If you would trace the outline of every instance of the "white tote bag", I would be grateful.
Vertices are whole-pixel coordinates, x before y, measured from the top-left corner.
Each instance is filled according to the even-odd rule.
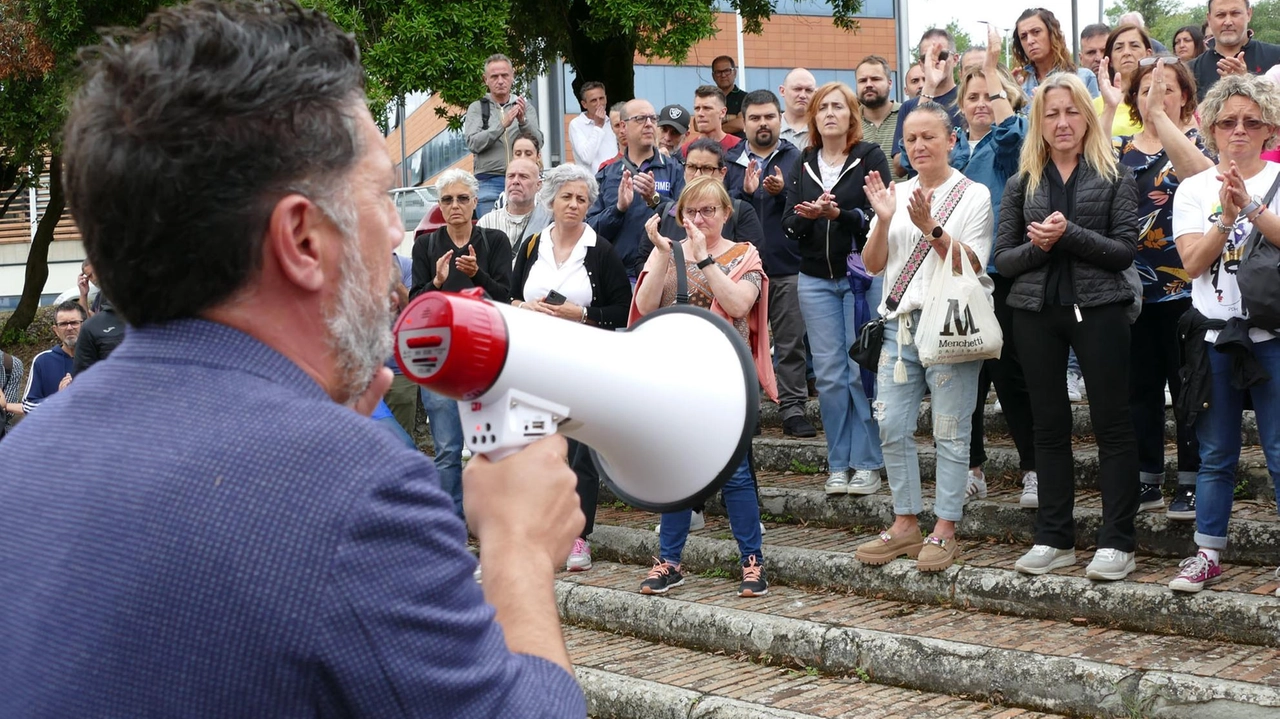
[[[953,257],[957,244],[954,240],[950,245],[944,262],[938,264],[923,306],[920,322],[915,331],[915,339],[921,364],[926,367],[938,364],[953,364],[999,357],[1003,346],[1003,334],[993,308],[992,300],[974,272],[968,257],[961,258],[962,273],[958,275],[952,273]]]

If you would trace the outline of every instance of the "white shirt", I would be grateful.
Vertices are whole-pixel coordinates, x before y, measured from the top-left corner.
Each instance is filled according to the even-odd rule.
[[[519,244],[532,212],[522,215],[515,215],[509,212],[506,207],[491,210],[478,220],[477,225],[482,228],[499,230],[506,234],[514,251]]]
[[[525,301],[542,300],[552,288],[566,297],[569,302],[585,307],[592,306],[593,295],[590,280],[584,265],[587,248],[595,246],[597,237],[593,229],[584,223],[583,234],[563,265],[557,266],[554,254],[552,237],[555,226],[553,222],[541,234],[538,244],[537,258],[531,267],[524,288]]]
[[[1221,254],[1206,271],[1192,281],[1192,305],[1207,318],[1224,320],[1247,317],[1236,278],[1236,269],[1246,252],[1246,245],[1253,226],[1241,215]],[[1219,194],[1221,183],[1216,178],[1218,171],[1215,166],[1182,181],[1173,199],[1173,232],[1176,243],[1183,235],[1207,233],[1221,213]],[[1266,162],[1262,171],[1245,181],[1246,189],[1250,196],[1260,197],[1266,194],[1280,170],[1280,163]],[[1250,328],[1251,341],[1261,342],[1273,339],[1278,335],[1262,329]],[[1218,330],[1206,331],[1206,341],[1213,342],[1217,340]],[[1274,200],[1270,206],[1274,211],[1277,205]]]
[[[895,186],[897,204],[888,232],[888,257],[883,273],[885,278],[882,302],[878,310],[882,317],[890,319],[921,309],[935,272],[944,259],[931,247],[921,266],[912,277],[897,309],[891,313],[887,310],[887,299],[919,241],[922,233],[910,220],[907,204],[920,181],[918,175]],[[993,216],[989,189],[976,181],[967,189],[943,226],[949,236],[972,249],[983,268],[987,267],[993,234]],[[952,169],[950,177],[933,192],[932,213],[935,218],[939,216],[941,206],[954,185],[963,178],[962,172]],[[983,270],[979,277],[990,295],[994,285]],[[871,232],[875,232],[881,217],[872,219]]]
[[[779,137],[787,140],[802,150],[806,149],[808,145],[808,125],[802,122],[798,127],[794,127],[789,126],[784,116],[781,121],[781,125]]]
[[[820,182],[825,192],[830,192],[839,179],[844,164],[828,164],[820,151],[818,154],[818,164],[821,177]]]
[[[569,127],[570,139],[575,164],[582,166],[594,173],[599,169],[600,164],[618,154],[617,137],[607,120],[602,126],[597,126],[584,112],[570,120]]]

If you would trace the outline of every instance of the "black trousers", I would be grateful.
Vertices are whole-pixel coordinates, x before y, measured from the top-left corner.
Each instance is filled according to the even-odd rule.
[[[1075,484],[1071,434],[1072,416],[1065,383],[1068,351],[1074,349],[1089,391],[1089,407],[1099,453],[1099,479],[1103,508],[1103,523],[1097,538],[1097,547],[1132,552],[1135,548],[1134,518],[1138,509],[1139,475],[1136,442],[1128,402],[1129,393],[1130,329],[1121,303],[1080,310],[1080,322],[1071,306],[1051,306],[1037,312],[1013,309],[1013,328],[1032,404],[1039,496],[1035,543],[1065,550],[1075,546],[1074,511]]]
[[[568,459],[577,477],[577,492],[579,496],[581,509],[586,519],[583,531],[580,536],[584,539],[593,532],[598,502],[600,479],[598,471],[590,455],[591,451],[589,447],[575,440],[568,439]]]
[[[1161,483],[1164,474],[1165,428],[1165,410],[1164,387],[1167,382],[1173,396],[1177,397],[1182,382],[1178,376],[1180,350],[1177,329],[1179,318],[1192,307],[1190,298],[1154,303],[1145,303],[1141,313],[1131,329],[1131,345],[1130,408],[1136,437],[1140,471],[1144,482]],[[1200,463],[1198,442],[1193,428],[1176,423],[1177,470],[1179,484],[1194,486]]]
[[[1019,360],[1013,335],[1012,311],[1007,304],[1007,298],[1013,281],[999,275],[991,275],[994,285],[994,310],[1004,336],[1004,345],[1000,358],[985,361],[979,376],[977,404],[973,413],[969,467],[979,467],[988,459],[984,446],[984,420],[986,400],[990,387],[994,384],[1011,435],[1019,454],[1019,466],[1023,472],[1035,470],[1035,453],[1031,401],[1027,389],[1025,376]]]

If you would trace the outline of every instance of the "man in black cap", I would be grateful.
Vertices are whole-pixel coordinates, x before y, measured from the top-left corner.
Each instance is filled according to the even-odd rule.
[[[678,104],[674,104],[663,107],[659,114],[658,126],[659,130],[659,146],[662,153],[668,155],[676,153],[689,129],[690,119],[690,114],[685,108]]]

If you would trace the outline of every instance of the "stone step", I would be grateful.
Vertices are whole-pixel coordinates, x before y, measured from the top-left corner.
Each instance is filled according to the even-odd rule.
[[[643,596],[637,592],[645,567],[600,561],[588,572],[563,576],[556,588],[562,619],[568,624],[716,653],[745,654],[771,666],[810,666],[827,675],[862,675],[877,683],[971,698],[1040,711],[1086,716],[1167,718],[1274,717],[1280,712],[1280,649],[1122,631],[1061,622],[998,615],[950,606],[931,606],[831,592],[815,592],[775,583],[766,597],[747,599],[737,597],[737,579],[692,574],[666,597]]]
[[[1003,413],[993,404],[988,404],[984,416],[985,435],[990,438],[1008,438],[1008,423]],[[1072,434],[1077,437],[1089,437],[1093,435],[1088,403],[1073,403],[1072,408]],[[1242,439],[1245,446],[1255,446],[1259,444],[1255,413],[1251,410],[1243,412]],[[761,402],[761,426],[767,428],[781,428],[781,416],[779,406],[771,402]],[[929,401],[922,402],[918,423],[918,434],[931,435],[932,419]],[[817,399],[809,399],[805,406],[805,416],[817,429],[822,430],[822,423]],[[1176,438],[1175,422],[1172,408],[1166,408],[1165,436],[1168,441]]]
[[[753,440],[755,465],[758,471],[818,474],[828,471],[826,442],[822,436],[812,439],[800,439],[782,436],[781,431],[767,430]],[[1275,496],[1261,447],[1246,447],[1242,451],[1237,471],[1237,483],[1243,485],[1237,492],[1237,496],[1260,498]],[[1077,488],[1098,488],[1098,452],[1096,444],[1085,440],[1079,440],[1074,443],[1073,456]],[[989,457],[983,471],[989,476],[1021,476],[1018,453],[1008,441],[988,443],[985,450]],[[932,482],[935,476],[935,451],[930,438],[916,438],[922,479]],[[1166,452],[1165,475],[1171,481],[1176,480],[1176,456],[1171,450]]]
[[[887,527],[893,520],[892,501],[886,482],[876,494],[864,496],[848,495],[827,496],[823,490],[824,475],[785,475],[760,473],[758,477],[762,512],[781,521],[838,528]],[[962,539],[997,539],[1025,546],[1033,544],[1035,511],[1019,507],[1020,486],[992,487],[986,500],[975,500],[967,504],[957,532]],[[1228,529],[1229,544],[1222,554],[1224,562],[1274,567],[1280,564],[1280,525],[1273,502],[1236,499]],[[1194,521],[1169,520],[1163,511],[1138,513],[1136,520],[1138,553],[1172,560],[1194,555]],[[1092,548],[1102,519],[1100,494],[1095,490],[1078,490],[1075,513],[1077,549]],[[926,526],[933,526],[932,487],[924,486],[925,508],[919,519]],[[707,503],[707,512],[718,515],[725,514],[718,495]]]
[[[1035,578],[1016,573],[1013,564],[1028,547],[988,542],[962,541],[960,563],[940,573],[920,574],[913,560],[902,559],[877,568],[859,563],[852,552],[860,543],[873,539],[879,530],[857,533],[834,529],[781,525],[767,530],[763,551],[769,579],[786,585],[854,593],[878,599],[966,608],[986,612],[1144,632],[1280,647],[1280,600],[1272,594],[1277,585],[1271,567],[1227,566],[1223,582],[1194,596],[1172,592],[1166,585],[1178,572],[1178,561],[1141,557],[1131,579],[1117,582],[1094,582],[1084,577],[1084,569],[1092,553],[1078,553],[1076,566]],[[593,558],[644,566],[658,553],[657,536],[644,525],[629,526],[613,521],[627,517],[600,516],[591,540]],[[681,560],[689,572],[729,575],[738,567],[738,550],[725,519],[708,520],[707,529],[691,535]]]
[[[563,629],[579,683],[587,694],[589,715],[598,719],[803,719],[838,716],[883,717],[945,717],[959,719],[1003,719],[1015,714],[1021,719],[1049,719],[1060,715],[1011,711],[1006,707],[952,696],[886,686],[856,676],[829,676],[819,673],[816,667],[781,667],[568,625]]]

